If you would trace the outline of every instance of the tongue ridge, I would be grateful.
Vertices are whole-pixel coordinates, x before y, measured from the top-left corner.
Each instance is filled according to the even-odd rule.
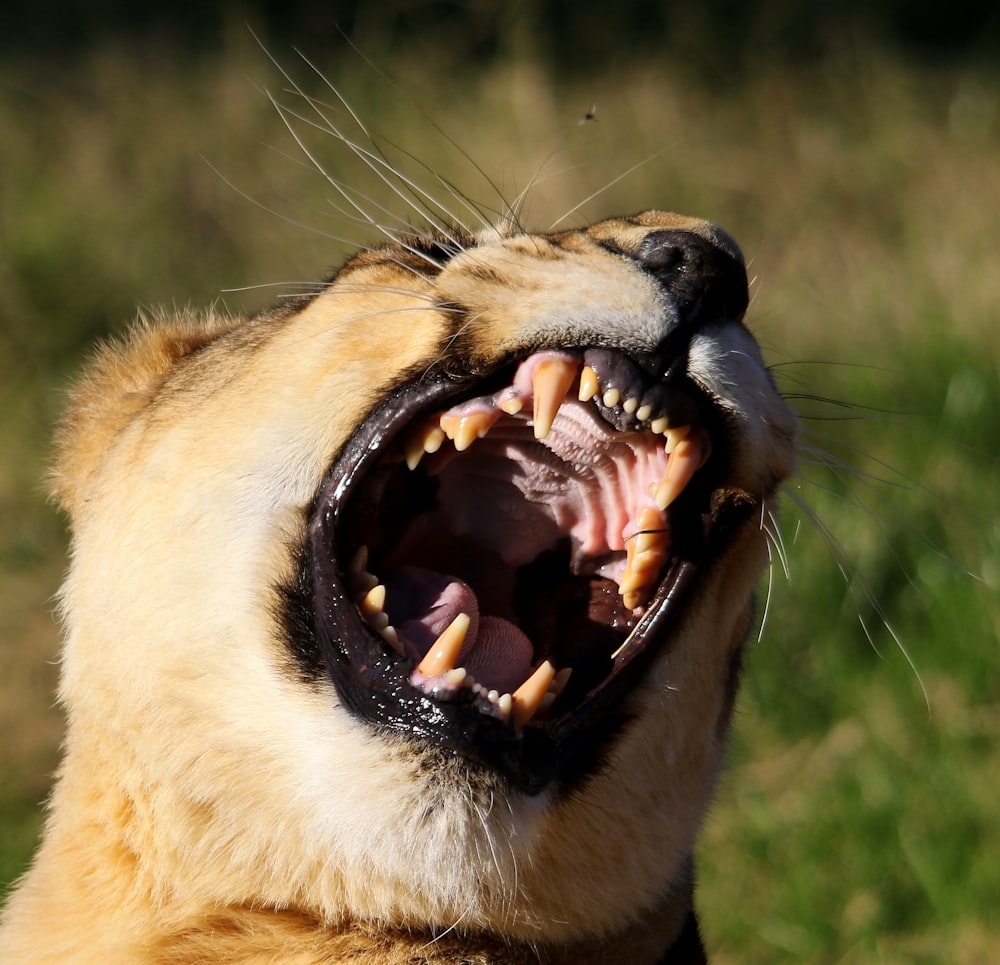
[[[463,664],[478,682],[489,689],[494,689],[502,693],[514,691],[532,672],[533,646],[528,637],[513,623],[500,617],[485,615],[480,618],[478,635],[470,647],[468,643],[462,656]]]

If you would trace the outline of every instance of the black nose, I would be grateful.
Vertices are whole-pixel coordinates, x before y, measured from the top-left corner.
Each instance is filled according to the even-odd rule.
[[[701,236],[685,230],[664,230],[652,233],[645,238],[633,256],[643,267],[658,280],[677,306],[680,326],[688,330],[715,319],[737,320],[742,317],[748,304],[748,289],[746,272],[742,261]]]

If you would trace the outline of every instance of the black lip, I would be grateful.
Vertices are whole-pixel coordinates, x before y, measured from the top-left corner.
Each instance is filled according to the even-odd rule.
[[[309,522],[303,587],[310,596],[313,640],[344,705],[356,716],[380,728],[429,742],[501,773],[530,794],[538,792],[567,770],[587,769],[587,761],[624,719],[623,698],[641,678],[652,658],[669,645],[671,629],[693,587],[705,546],[706,497],[695,514],[698,539],[686,539],[684,559],[675,557],[666,576],[629,638],[644,641],[617,658],[609,675],[570,710],[553,719],[533,720],[519,732],[512,724],[482,710],[482,698],[463,690],[443,701],[409,684],[411,663],[388,648],[380,636],[363,621],[345,583],[338,547],[345,546],[345,528],[364,531],[365,521],[354,516],[352,498],[397,432],[419,415],[484,385],[482,380],[425,377],[394,391],[364,420],[333,463],[317,495]]]

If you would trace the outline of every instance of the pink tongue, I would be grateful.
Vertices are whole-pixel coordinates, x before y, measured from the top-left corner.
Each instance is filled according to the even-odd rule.
[[[477,597],[469,585],[456,578],[415,566],[406,566],[385,574],[386,610],[406,652],[415,662],[419,662],[437,638],[461,611],[469,615],[470,625],[460,662],[479,684],[502,693],[512,692],[529,676],[532,669],[533,648],[529,639],[516,625],[500,617],[480,614]]]
[[[489,689],[495,689],[501,694],[513,691],[530,676],[532,668],[533,648],[530,640],[516,625],[500,617],[486,615],[479,619],[479,632],[470,651],[468,641],[462,656],[465,666],[476,680]]]

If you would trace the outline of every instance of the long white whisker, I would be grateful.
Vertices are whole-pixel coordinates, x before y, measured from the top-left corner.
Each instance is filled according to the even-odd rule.
[[[486,227],[490,224],[482,213],[460,192],[438,173],[390,140],[376,135],[366,126],[341,93],[306,55],[297,50],[298,55],[333,93],[372,146],[370,151],[346,136],[321,108],[321,102],[307,95],[295,84],[296,92],[306,100],[325,126],[320,128],[339,138],[379,177],[416,213],[429,220],[443,233],[447,234],[451,224],[468,231],[459,217],[413,180],[405,176],[389,159],[380,144],[387,144],[431,173],[435,180],[441,185]],[[392,183],[394,177],[407,191],[402,191]],[[384,171],[390,172],[391,177],[385,176]]]
[[[821,521],[799,494],[787,488],[786,495],[798,508],[801,513],[809,520],[826,545],[840,573],[846,588],[851,593],[856,589],[878,617],[881,624],[891,637],[913,673],[920,687],[928,712],[930,712],[930,699],[922,678],[909,652],[891,623],[882,605],[878,600],[867,583],[858,577],[856,569],[829,527]],[[859,623],[873,647],[878,650],[861,612],[857,612]]]
[[[408,102],[436,133],[466,161],[470,164],[477,173],[497,196],[505,213],[502,217],[511,221],[519,230],[524,230],[517,218],[517,214],[507,201],[502,190],[477,162],[466,149],[453,138],[411,97],[402,90],[345,35],[347,42],[370,68]],[[440,176],[431,170],[432,175],[440,181]],[[484,219],[484,227],[490,227],[488,220]],[[450,187],[446,182],[442,182],[446,187]],[[469,200],[460,194],[461,199]],[[483,218],[480,211],[479,217]]]
[[[640,168],[659,156],[663,152],[657,152],[637,163],[593,192],[550,224],[548,231],[553,231],[561,224],[596,197],[607,191],[616,184],[623,180]]]
[[[434,209],[446,216],[448,224],[454,224],[471,234],[471,229],[453,212],[449,210],[437,199],[421,188],[416,182],[404,177],[383,151],[381,144],[385,143],[430,174],[437,183],[444,187],[449,195],[456,200],[485,227],[490,227],[491,222],[475,204],[437,171],[398,144],[380,135],[376,136],[361,120],[343,95],[318,68],[300,51],[296,51],[303,60],[334,94],[367,138],[388,169],[392,171],[411,191],[415,199],[419,201],[425,215],[436,221],[433,213]],[[438,227],[443,230],[448,225],[438,223]]]

